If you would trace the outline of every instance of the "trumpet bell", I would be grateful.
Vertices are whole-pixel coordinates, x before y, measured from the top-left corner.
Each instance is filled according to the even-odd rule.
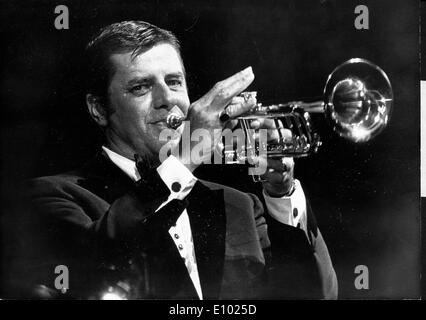
[[[324,105],[326,117],[336,133],[348,140],[355,142],[365,142],[375,137],[385,128],[389,121],[392,109],[393,96],[390,82],[384,71],[376,65],[364,59],[355,58],[347,61],[340,65],[329,75],[324,91]]]

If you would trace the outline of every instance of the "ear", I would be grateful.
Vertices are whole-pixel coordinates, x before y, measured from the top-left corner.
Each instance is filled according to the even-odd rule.
[[[86,97],[86,103],[88,110],[89,113],[92,118],[99,126],[103,127],[107,126],[108,122],[106,110],[101,98],[98,96],[91,94],[87,94]]]

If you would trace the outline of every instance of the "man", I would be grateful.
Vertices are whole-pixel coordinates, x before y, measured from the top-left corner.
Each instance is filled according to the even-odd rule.
[[[234,125],[233,118],[251,109],[256,103],[255,97],[242,98],[238,95],[253,82],[254,75],[250,67],[218,83],[198,101],[190,104],[178,40],[170,32],[141,21],[129,21],[108,25],[88,44],[88,92],[86,99],[89,113],[105,134],[105,142],[100,153],[81,169],[60,175],[35,179],[28,184],[28,198],[32,208],[24,220],[27,227],[25,237],[30,243],[31,251],[25,255],[25,262],[18,268],[27,289],[36,290],[40,296],[55,296],[50,288],[57,288],[55,265],[67,266],[70,283],[64,288],[71,298],[99,298],[99,290],[107,288],[111,291],[117,283],[127,297],[205,299],[230,298],[337,298],[337,281],[327,249],[304,197],[300,183],[293,179],[293,160],[268,161],[268,169],[264,176],[264,196],[269,215],[265,224],[264,209],[258,198],[221,185],[199,180],[191,173],[203,159],[191,159],[191,154],[178,152],[184,130],[208,129],[210,140],[202,142],[212,151],[220,138],[217,130]],[[175,129],[168,129],[166,120],[171,111],[185,116],[189,122]],[[166,145],[172,153],[164,161],[159,155]],[[159,138],[164,129],[172,133],[168,143]],[[49,291],[40,293],[40,284]]]

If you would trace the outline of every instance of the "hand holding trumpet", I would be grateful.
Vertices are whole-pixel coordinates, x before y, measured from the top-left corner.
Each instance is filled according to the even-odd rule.
[[[237,117],[248,112],[257,105],[256,93],[252,92],[246,92],[241,94],[251,83],[255,79],[251,66],[218,83],[205,95],[190,106],[187,117],[191,125],[191,132],[200,128],[210,130],[211,141],[202,141],[214,149],[219,142],[221,137],[220,130],[216,129],[234,128],[238,122]],[[265,190],[270,196],[276,197],[280,197],[287,194],[292,191],[293,183],[294,162],[292,158],[274,159],[270,159],[259,157],[256,161],[266,162],[267,169],[262,179]],[[268,141],[276,141],[280,139],[291,139],[291,131],[278,124],[271,119],[259,119],[251,122],[250,127],[253,129],[267,129],[267,137]],[[170,119],[169,126],[180,125],[175,119]],[[195,169],[193,165],[190,169]]]

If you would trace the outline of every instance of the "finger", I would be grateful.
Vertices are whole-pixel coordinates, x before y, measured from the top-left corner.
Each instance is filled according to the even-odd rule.
[[[283,141],[287,141],[291,139],[292,135],[291,130],[285,128],[281,119],[277,119],[276,122],[279,128],[280,128],[279,130],[281,137]]]
[[[238,120],[229,120],[231,121],[227,121],[224,127],[225,128],[232,129],[236,127],[238,123]]]
[[[276,122],[273,120],[275,119],[265,119],[268,120],[264,122],[264,126],[265,125],[268,127],[267,132],[267,136],[268,142],[279,142],[280,140],[280,134],[278,130],[277,129]]]
[[[243,97],[239,96],[234,96],[229,103],[229,105],[234,104],[243,104],[245,101]]]
[[[212,99],[212,104],[218,108],[222,108],[229,103],[232,99],[234,97],[243,91],[251,84],[254,79],[254,75],[251,66],[245,69],[222,81],[218,82],[207,95]]]
[[[259,129],[261,125],[261,122],[257,119],[252,121],[251,120],[250,127],[253,129]]]
[[[260,128],[255,131],[254,130],[253,136],[255,140],[260,140],[261,135],[261,132],[265,132],[266,130],[266,142],[269,143],[278,143],[279,141],[279,137],[280,137],[277,130],[275,129],[268,129]]]
[[[230,117],[228,118],[234,118],[238,116],[247,112],[257,105],[257,100],[255,96],[249,96],[248,98],[238,97],[234,97],[231,101],[231,102],[225,109],[226,114]]]
[[[265,154],[257,154],[259,155],[254,155],[249,159],[249,163],[256,167],[263,168],[265,169],[264,173],[267,169],[267,160],[268,162],[267,155]]]
[[[262,177],[262,179],[266,180],[265,183],[268,183],[274,185],[280,185],[286,180],[290,179],[290,178],[286,173],[274,172],[267,171]]]
[[[285,157],[281,158],[281,160],[282,164],[286,166],[288,168],[292,170],[293,170],[295,165],[294,158],[290,157]]]
[[[268,172],[283,172],[290,171],[292,166],[291,165],[290,163],[284,163],[280,160],[282,159],[268,159],[267,165],[268,167]]]
[[[257,121],[259,122],[260,128],[271,129],[275,129],[276,127],[276,125],[272,118],[259,118]]]
[[[268,182],[272,184],[280,184],[289,180],[293,179],[294,171],[294,162],[292,158],[285,158],[281,159],[268,159],[268,166],[266,172],[262,177],[264,179]]]
[[[287,136],[288,134],[289,133],[284,130],[290,130],[286,128],[285,127],[281,119],[277,118],[260,118],[255,121],[257,121],[256,125],[261,128],[272,129],[280,129],[280,132],[284,135],[282,136]]]
[[[283,167],[285,167],[288,173],[292,178],[294,175],[294,168],[295,164],[293,158],[286,157],[281,159]]]
[[[251,128],[256,129],[268,129],[267,134],[268,133],[267,137],[268,141],[277,141],[281,140],[286,141],[291,141],[292,135],[291,130],[284,127],[282,121],[279,119],[275,119],[268,118],[264,119],[257,119],[251,123]]]
[[[279,135],[277,131],[278,130],[275,130],[276,126],[273,120],[274,119],[264,118],[259,118],[259,119],[252,121],[251,126],[252,129],[265,129],[267,134],[266,137],[267,141],[270,142],[274,141],[278,141]],[[257,130],[254,135],[255,139],[259,139],[259,130]]]
[[[275,172],[282,173],[286,172],[292,174],[293,174],[294,170],[294,162],[293,158],[287,157],[279,159],[273,159],[269,158],[267,164],[267,172]]]
[[[285,141],[291,141],[292,137],[292,131],[290,129],[282,128],[280,130],[281,136],[284,142]]]

